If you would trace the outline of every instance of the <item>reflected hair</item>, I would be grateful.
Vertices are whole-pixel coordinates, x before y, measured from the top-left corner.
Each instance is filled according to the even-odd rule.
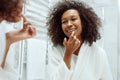
[[[0,17],[4,16],[8,17],[13,16],[11,14],[13,10],[19,13],[22,11],[21,6],[22,3],[23,5],[24,0],[0,0]]]

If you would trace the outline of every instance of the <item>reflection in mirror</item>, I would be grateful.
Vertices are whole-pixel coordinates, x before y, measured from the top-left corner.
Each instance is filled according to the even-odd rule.
[[[18,78],[20,64],[19,63],[20,59],[19,61],[20,57],[20,54],[19,54],[21,51],[21,46],[20,48],[21,42],[18,42],[11,44],[7,53],[3,53],[6,51],[1,51],[1,50],[5,50],[4,47],[5,47],[3,43],[6,41],[4,37],[1,37],[3,35],[6,33],[7,34],[11,32],[12,33],[11,35],[15,33],[13,32],[17,30],[15,29],[19,30],[20,28],[21,25],[22,27],[22,21],[15,23],[11,23],[4,21],[0,24],[0,28],[3,28],[3,30],[0,29],[0,32],[4,32],[5,33],[0,35],[1,39],[0,37],[0,61],[1,67],[3,63],[5,64],[3,68],[1,68],[0,73],[0,79],[5,80],[10,80],[8,79],[13,80],[15,80],[19,78],[19,76]],[[13,38],[15,39],[14,36]],[[10,41],[12,40],[7,40]],[[5,63],[4,61],[5,59]],[[2,40],[4,41],[1,41]]]
[[[19,41],[22,40],[34,37],[36,33],[36,30],[34,26],[29,22],[27,20],[24,15],[22,15],[23,0],[8,0],[10,1],[5,0],[1,0],[0,3],[0,23],[1,21],[0,26],[0,61],[1,59],[0,64],[0,80],[18,80],[19,78],[19,70],[20,68],[18,67],[22,65],[20,64],[19,63],[20,60],[16,61],[17,60],[15,56],[16,55],[18,54],[18,58],[19,56],[19,48],[18,50],[17,52],[15,50],[15,48],[18,48],[20,47],[16,45],[16,47],[11,45],[14,44],[14,43]],[[16,23],[20,21],[21,21],[21,17],[23,20],[23,24],[18,26],[21,26],[21,28],[19,28],[16,30],[14,29],[13,31],[13,28],[14,23]],[[27,28],[28,24],[30,28],[28,30]],[[14,54],[15,52],[17,53],[16,54]],[[22,50],[21,48],[20,51]],[[12,27],[10,27],[11,25]],[[18,59],[20,59],[19,57]]]

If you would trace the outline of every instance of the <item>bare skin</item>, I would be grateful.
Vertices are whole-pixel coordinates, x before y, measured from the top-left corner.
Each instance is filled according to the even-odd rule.
[[[73,32],[68,40],[64,39],[64,42],[63,43],[66,49],[65,51],[64,60],[68,68],[70,69],[71,63],[72,54],[78,55],[78,54],[81,44],[80,40],[75,37],[77,36],[74,36],[74,32]]]
[[[71,9],[66,11],[65,11],[62,16],[62,29],[66,36],[68,36],[69,39],[67,41],[66,37],[63,42],[63,44],[65,47],[66,48],[64,58],[63,59],[66,64],[68,68],[69,69],[70,69],[71,63],[72,54],[78,55],[78,53],[82,44],[82,40],[80,36],[82,32],[82,28],[81,21],[78,11],[73,9]]]

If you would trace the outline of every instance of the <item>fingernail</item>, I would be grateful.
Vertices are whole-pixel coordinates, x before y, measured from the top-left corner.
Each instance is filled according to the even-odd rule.
[[[72,32],[71,36],[73,36],[74,32]]]
[[[64,38],[65,41],[68,39]]]
[[[74,36],[74,39],[76,39],[76,36]]]

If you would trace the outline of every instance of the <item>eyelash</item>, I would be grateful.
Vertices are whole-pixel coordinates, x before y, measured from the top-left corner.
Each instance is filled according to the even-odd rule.
[[[73,18],[72,20],[71,18],[71,21],[75,21],[76,19],[77,18]],[[61,23],[66,23],[68,21],[64,21]]]
[[[64,24],[68,21],[63,21],[62,24]]]
[[[74,21],[77,20],[75,19],[77,18],[74,18],[70,20]]]

